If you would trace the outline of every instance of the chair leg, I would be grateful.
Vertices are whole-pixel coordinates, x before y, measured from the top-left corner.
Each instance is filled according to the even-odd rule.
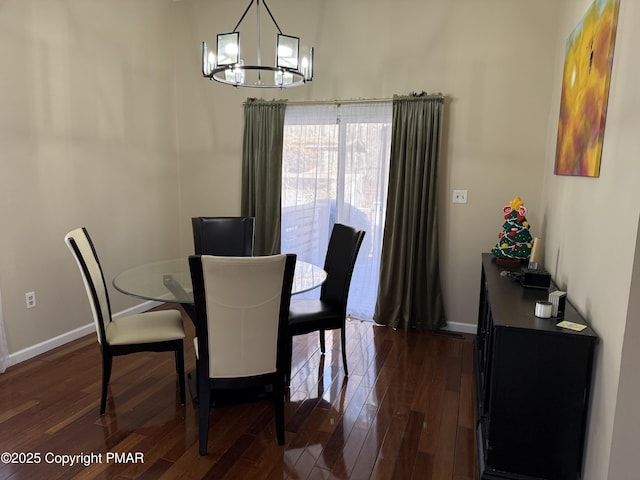
[[[290,386],[291,375],[292,365],[292,352],[293,336],[289,335],[287,344],[288,346],[288,351],[286,354],[285,383],[285,386]]]
[[[100,413],[101,416],[105,415],[108,389],[112,367],[112,355],[103,352],[103,365],[102,388],[101,394]]]
[[[325,348],[325,330],[320,329],[319,332],[320,343],[321,353],[324,354],[326,349]]]
[[[209,416],[210,416],[210,400],[211,390],[208,381],[205,382],[198,379],[198,398],[199,420],[199,453],[202,457],[207,454],[208,444]]]
[[[346,355],[346,332],[345,334],[346,329],[344,325],[341,329],[341,345],[342,351],[343,363],[345,374],[348,378],[347,356]]]
[[[285,429],[284,425],[285,415],[285,404],[284,385],[282,381],[277,381],[273,386],[275,417],[277,439],[278,445],[284,445],[285,441]]]
[[[179,341],[175,352],[176,368],[178,376],[181,406],[186,404],[185,376],[184,361],[184,346],[182,341]]]

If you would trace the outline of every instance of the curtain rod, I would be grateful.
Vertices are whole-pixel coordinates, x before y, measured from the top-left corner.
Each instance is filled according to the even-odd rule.
[[[340,105],[340,104],[363,103],[391,102],[394,99],[390,98],[378,98],[374,99],[357,99],[335,100],[325,100],[293,101],[287,101],[287,105],[298,105],[321,104],[335,104]]]
[[[370,98],[354,99],[336,100],[293,100],[295,101],[283,100],[289,105],[329,105],[333,104],[338,105],[342,104],[365,103],[372,103],[391,102],[393,101],[393,97],[389,98]],[[444,99],[444,95],[440,93],[436,94],[426,94],[427,97],[438,97]],[[399,95],[402,97],[405,95]],[[244,102],[245,104],[248,102]]]
[[[287,105],[326,105],[337,104],[335,105],[354,103],[371,103],[388,102],[392,102],[393,98],[379,98],[377,99],[358,99],[336,100],[304,100],[290,101],[286,99],[276,100],[274,101],[279,101],[286,102]],[[250,100],[256,100],[269,101],[261,99],[247,99]],[[246,101],[242,104],[246,104],[249,102]]]

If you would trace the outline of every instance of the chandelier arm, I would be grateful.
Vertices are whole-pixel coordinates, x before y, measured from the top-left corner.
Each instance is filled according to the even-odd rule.
[[[234,34],[244,19],[249,10],[253,4],[255,0],[251,0],[249,4],[242,15],[240,19],[237,23],[232,32]]]
[[[256,0],[256,8],[257,30],[257,64],[260,68],[261,64],[261,39],[260,16],[260,0]],[[258,83],[262,83],[261,70],[258,70]]]
[[[277,23],[268,6],[266,2],[266,0],[261,1],[264,5],[273,23],[276,27],[279,33],[282,35],[283,33]]]

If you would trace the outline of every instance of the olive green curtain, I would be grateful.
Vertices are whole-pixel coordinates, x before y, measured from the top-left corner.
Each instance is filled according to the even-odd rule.
[[[423,93],[406,96],[394,96],[393,103],[391,153],[388,195],[382,251],[380,280],[374,316],[376,323],[408,329],[436,330],[446,325],[440,284],[438,234],[438,205],[437,178],[444,99],[441,95],[427,95]]]
[[[254,255],[260,255],[280,253],[281,201],[281,184],[284,120],[286,101],[268,101],[250,98],[245,102],[244,109],[243,159],[241,210],[242,216],[255,216],[255,232]]]

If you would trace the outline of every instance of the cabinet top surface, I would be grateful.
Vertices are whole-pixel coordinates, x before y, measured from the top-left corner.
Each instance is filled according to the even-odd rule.
[[[521,328],[564,334],[568,334],[598,338],[595,332],[567,300],[564,318],[560,319],[554,317],[546,319],[536,317],[534,313],[536,301],[547,300],[549,292],[557,289],[552,285],[549,290],[522,287],[520,283],[508,276],[501,276],[502,269],[496,265],[494,256],[489,253],[482,253],[483,279],[491,307],[494,326]],[[586,329],[578,332],[555,326],[562,320],[587,325]]]

